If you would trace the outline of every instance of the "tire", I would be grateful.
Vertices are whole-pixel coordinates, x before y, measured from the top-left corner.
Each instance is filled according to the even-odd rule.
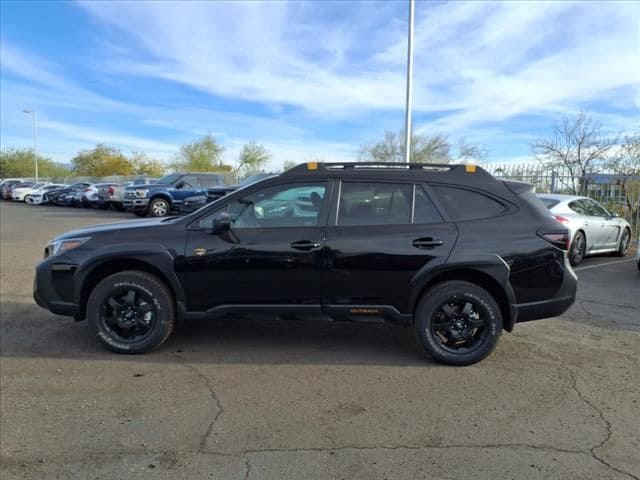
[[[110,275],[98,283],[89,296],[87,303],[87,319],[91,333],[101,344],[110,350],[118,353],[135,354],[150,352],[162,344],[173,332],[175,325],[175,307],[172,293],[162,281],[155,276],[141,271],[130,270]]]
[[[621,236],[617,251],[613,255],[620,257],[625,257],[629,253],[630,245],[631,233],[629,229],[625,228]]]
[[[501,335],[503,326],[501,311],[496,301],[487,291],[472,283],[464,281],[447,281],[436,285],[423,294],[417,306],[414,318],[414,328],[417,339],[421,345],[432,358],[441,363],[460,366],[473,364],[485,358],[493,352]]]
[[[163,217],[169,215],[171,211],[171,208],[169,202],[163,198],[156,198],[150,202],[148,211],[150,216],[155,217]]]
[[[578,231],[575,235],[570,247],[568,255],[571,266],[577,266],[584,258],[586,250],[586,239],[584,233]]]

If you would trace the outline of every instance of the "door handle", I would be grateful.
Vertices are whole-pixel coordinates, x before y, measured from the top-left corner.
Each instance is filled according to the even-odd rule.
[[[443,240],[429,237],[421,238],[413,240],[412,245],[417,248],[428,249],[443,245]]]
[[[290,244],[291,248],[299,250],[308,251],[319,248],[321,244],[305,240],[301,240],[303,241],[297,241]]]

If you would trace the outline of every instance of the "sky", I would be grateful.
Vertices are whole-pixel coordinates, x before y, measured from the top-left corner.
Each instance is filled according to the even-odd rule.
[[[140,151],[169,162],[181,145],[210,132],[226,148],[224,160],[234,162],[242,145],[253,140],[264,145],[273,155],[269,168],[276,169],[285,161],[355,161],[360,145],[380,139],[386,130],[402,131],[404,118],[408,1],[349,2],[345,1],[181,2],[92,2],[0,2],[0,148],[32,147],[31,117],[21,111],[26,108],[37,111],[38,153],[66,163],[80,150],[103,142],[129,152]],[[531,159],[531,141],[549,134],[553,122],[584,109],[602,123],[606,132],[631,132],[640,129],[640,2],[551,2],[417,1],[415,18],[414,95],[414,132],[446,135],[453,141],[463,138],[488,150],[487,162],[519,162]]]

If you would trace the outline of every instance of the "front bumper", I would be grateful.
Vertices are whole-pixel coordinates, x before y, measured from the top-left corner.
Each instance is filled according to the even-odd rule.
[[[77,318],[79,311],[78,305],[73,302],[73,278],[77,265],[66,262],[63,258],[49,257],[40,262],[36,267],[36,272],[33,285],[33,297],[36,303],[41,307],[48,310],[57,315],[72,316]]]
[[[518,323],[534,320],[559,316],[571,307],[575,300],[577,289],[577,277],[569,263],[567,255],[565,253],[563,272],[563,280],[559,289],[553,298],[544,300],[513,305],[516,321]]]
[[[134,210],[132,209],[138,210],[147,209],[149,204],[149,198],[125,198],[123,202],[123,206],[127,209]]]

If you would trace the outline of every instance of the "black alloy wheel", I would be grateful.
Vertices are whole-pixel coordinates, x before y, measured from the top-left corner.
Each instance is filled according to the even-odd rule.
[[[175,309],[173,297],[170,291],[160,279],[148,273],[139,271],[126,271],[109,276],[100,282],[90,294],[87,304],[87,317],[90,328],[97,339],[108,348],[119,353],[142,353],[150,351],[162,344],[173,331],[175,323]]]
[[[502,330],[502,317],[500,309],[496,301],[488,292],[477,285],[466,281],[447,281],[433,287],[424,294],[417,307],[414,322],[416,337],[432,358],[440,362],[453,365],[467,365],[478,362],[489,355],[495,348]]]

